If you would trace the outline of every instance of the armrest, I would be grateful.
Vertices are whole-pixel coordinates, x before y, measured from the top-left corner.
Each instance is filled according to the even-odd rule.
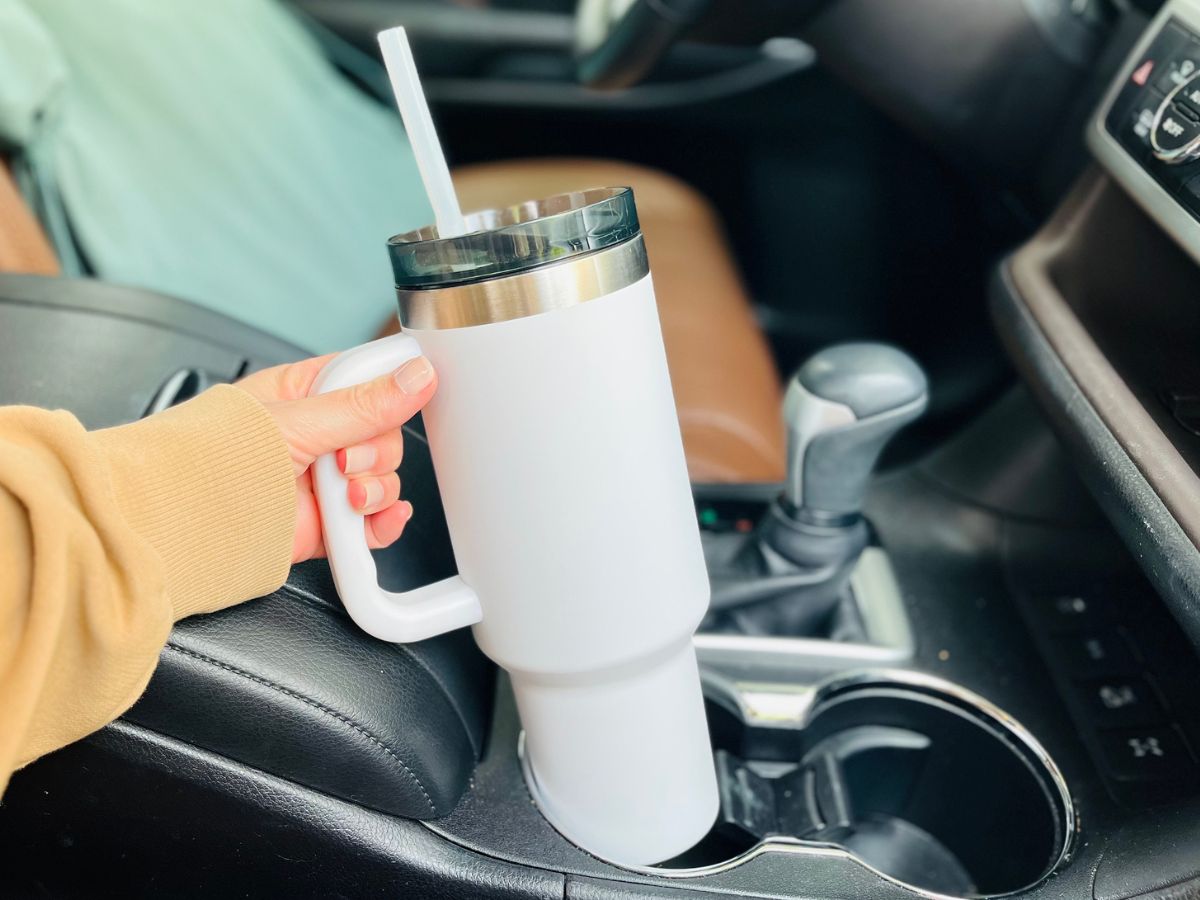
[[[493,670],[465,630],[408,647],[378,642],[357,629],[342,610],[324,560],[294,568],[287,584],[274,594],[215,615],[188,619],[175,628],[146,693],[126,718],[162,740],[161,754],[180,744],[217,754],[258,770],[389,814],[431,819],[451,811],[480,755],[491,703]],[[142,415],[167,374],[185,368],[202,368],[230,381],[245,370],[301,357],[302,352],[254,329],[170,297],[82,279],[0,275],[0,402],[68,408],[91,427],[113,425]],[[382,580],[390,588],[408,587],[450,576],[455,565],[423,429],[418,420],[405,428],[407,447],[400,477],[417,513],[400,544],[376,555]],[[21,777],[38,778],[36,763]]]
[[[428,819],[448,814],[457,802],[482,752],[492,693],[492,670],[465,629],[415,645],[388,645],[361,633],[341,610],[324,560],[295,567],[287,584],[272,595],[217,614],[184,620],[172,633],[147,692],[124,718],[156,733],[369,808],[409,818]],[[430,473],[416,474],[424,466],[408,464],[409,458],[426,456],[424,445],[409,435],[403,478],[418,514],[401,544],[379,559],[381,569],[404,573],[405,587],[453,573],[451,554],[429,549],[443,527]],[[426,487],[413,491],[414,481]]]

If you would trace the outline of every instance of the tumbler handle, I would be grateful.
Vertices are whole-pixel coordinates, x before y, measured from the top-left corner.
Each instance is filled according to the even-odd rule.
[[[414,642],[481,621],[482,613],[477,594],[458,576],[404,592],[388,592],[379,586],[376,565],[365,540],[364,517],[353,509],[347,495],[347,479],[338,468],[334,452],[319,457],[314,464],[315,494],[321,516],[325,547],[337,590],[347,611],[358,626],[371,635],[386,641],[400,643]],[[347,350],[328,362],[315,381],[309,395],[316,395],[362,383],[387,373],[421,354],[420,347],[410,335],[397,334]]]

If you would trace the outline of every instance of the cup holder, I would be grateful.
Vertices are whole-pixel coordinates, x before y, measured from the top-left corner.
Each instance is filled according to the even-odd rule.
[[[844,676],[809,691],[791,693],[792,715],[756,713],[735,688],[725,692],[708,687],[708,712],[722,794],[721,812],[715,827],[700,844],[675,860],[638,870],[675,878],[698,877],[740,866],[770,851],[796,854],[840,848],[852,860],[921,893],[968,898],[998,896],[1027,889],[1046,877],[1065,857],[1075,825],[1072,804],[1060,772],[1035,739],[1016,722],[988,702],[952,684],[910,672],[880,672]],[[786,709],[788,694],[769,695],[785,700],[773,709]]]

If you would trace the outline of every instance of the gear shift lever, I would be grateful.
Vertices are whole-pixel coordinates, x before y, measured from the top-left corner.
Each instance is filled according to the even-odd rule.
[[[928,390],[925,374],[909,356],[896,348],[876,343],[847,343],[826,348],[809,359],[793,377],[786,391],[784,411],[788,435],[788,467],[784,491],[769,507],[758,528],[714,579],[713,610],[729,609],[743,631],[754,628],[763,633],[801,633],[828,612],[839,596],[853,566],[869,539],[867,524],[861,513],[865,493],[881,450],[902,427],[917,418],[927,406]]]
[[[817,525],[849,524],[859,516],[869,478],[882,449],[901,427],[918,417],[927,406],[928,393],[926,376],[913,359],[898,349],[878,343],[846,343],[827,348],[810,358],[793,377],[786,392],[784,414],[788,431],[788,466],[785,496],[791,517]]]
[[[924,372],[907,354],[893,347],[876,343],[848,343],[832,346],[815,354],[793,376],[785,396],[784,411],[788,432],[788,468],[784,494],[773,504],[759,530],[759,543],[799,569],[839,569],[854,561],[867,542],[867,528],[861,514],[866,489],[881,451],[899,429],[919,416],[927,406],[928,390]]]

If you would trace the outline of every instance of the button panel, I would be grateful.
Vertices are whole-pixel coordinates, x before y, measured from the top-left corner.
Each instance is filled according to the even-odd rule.
[[[1064,702],[1110,793],[1125,806],[1141,808],[1200,792],[1200,689],[1200,657],[1146,580],[1129,572],[1085,580],[1068,570],[1013,571],[1016,597]]]
[[[1105,129],[1140,166],[1195,218],[1200,218],[1200,193],[1185,188],[1200,172],[1200,35],[1172,17],[1163,26],[1131,68],[1105,119]]]

